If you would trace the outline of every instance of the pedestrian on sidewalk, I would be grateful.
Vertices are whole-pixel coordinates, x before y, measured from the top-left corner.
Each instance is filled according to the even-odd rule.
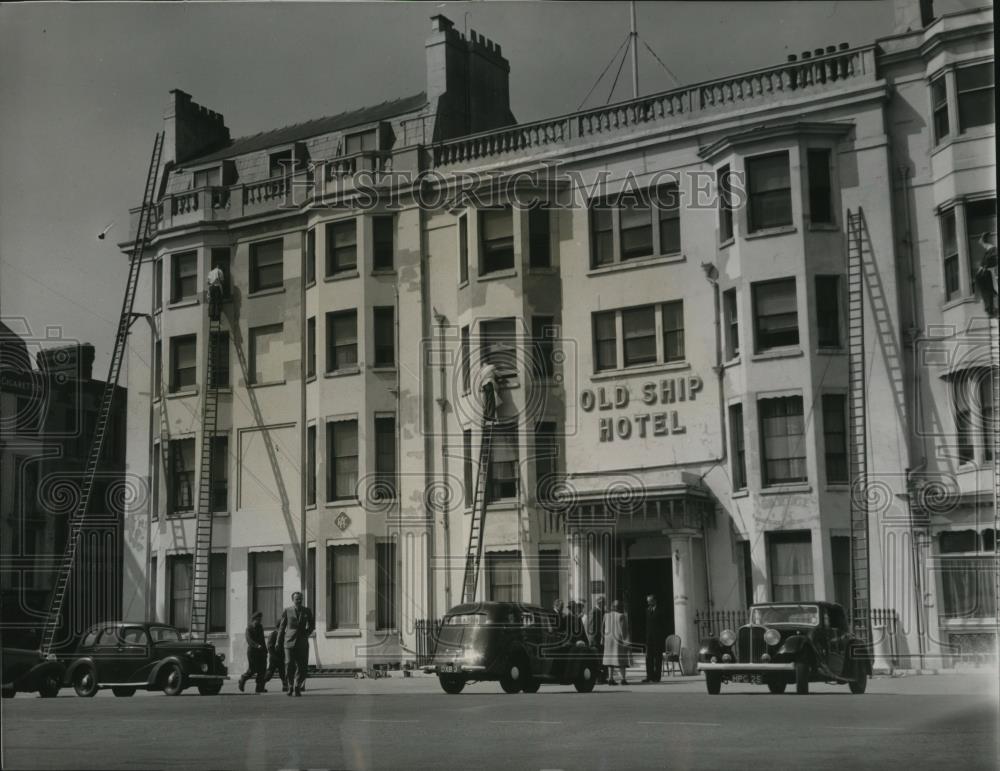
[[[603,638],[603,624],[605,612],[604,606],[606,599],[602,596],[598,596],[595,601],[595,604],[588,615],[586,628],[589,645],[603,654],[604,643]],[[602,666],[598,675],[598,682],[606,682],[608,678],[608,673],[606,668]]]
[[[247,648],[248,669],[240,678],[238,684],[239,691],[243,692],[247,681],[253,678],[256,683],[255,693],[261,693],[265,691],[264,684],[267,661],[264,631],[261,623],[262,615],[261,611],[255,611],[251,616],[250,622],[245,633]]]
[[[646,678],[641,682],[661,682],[663,655],[665,649],[666,627],[666,618],[662,610],[658,605],[655,595],[649,594],[647,598],[645,638],[646,646]]]
[[[265,682],[267,682],[277,674],[281,681],[283,692],[288,690],[285,671],[284,639],[279,630],[281,620],[280,616],[275,623],[275,627],[268,637],[267,645],[268,657],[268,667]]]
[[[291,595],[293,604],[284,610],[279,625],[279,632],[284,638],[284,650],[286,665],[286,693],[290,696],[301,696],[308,667],[309,638],[316,627],[312,611],[303,604],[303,594],[297,591]]]
[[[603,626],[602,630],[603,648],[603,665],[608,668],[608,685],[616,685],[613,668],[618,667],[620,671],[620,680],[622,685],[627,685],[626,673],[629,662],[630,631],[627,616],[621,612],[621,604],[618,600],[614,600],[611,605],[611,610],[603,614]]]

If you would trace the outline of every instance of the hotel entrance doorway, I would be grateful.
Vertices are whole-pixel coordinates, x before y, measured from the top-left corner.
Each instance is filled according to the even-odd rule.
[[[656,596],[658,605],[665,614],[667,634],[672,634],[674,630],[672,578],[672,560],[668,558],[631,558],[621,568],[618,584],[622,589],[622,596],[624,608],[628,615],[632,642],[641,644],[645,642],[645,619],[646,597],[650,593]]]

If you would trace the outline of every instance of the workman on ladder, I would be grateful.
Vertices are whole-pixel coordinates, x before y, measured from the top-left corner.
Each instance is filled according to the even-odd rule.
[[[500,377],[495,365],[488,363],[481,368],[479,375],[480,389],[483,395],[483,421],[495,421],[502,401],[499,393],[500,385]]]
[[[224,273],[219,265],[214,265],[207,275],[207,281],[209,296],[209,314],[211,319],[218,320],[220,316],[222,302],[225,277]]]
[[[986,312],[991,317],[997,313],[996,303],[998,294],[998,263],[996,246],[991,240],[995,235],[989,232],[983,232],[980,237],[978,244],[983,248],[984,253],[975,276],[975,284],[982,298]]]

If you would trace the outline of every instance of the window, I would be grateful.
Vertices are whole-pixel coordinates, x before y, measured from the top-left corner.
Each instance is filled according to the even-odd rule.
[[[395,223],[394,216],[377,216],[372,219],[373,229],[373,271],[392,271],[394,267],[394,245]]]
[[[283,610],[283,554],[282,551],[254,552],[249,553],[250,611],[260,611],[263,615],[264,623],[279,619]]]
[[[729,407],[730,429],[730,436],[732,448],[733,471],[732,486],[734,490],[741,490],[747,488],[746,453],[742,404],[734,404]]]
[[[328,466],[327,491],[328,500],[355,498],[358,479],[358,441],[357,420],[345,420],[327,423],[328,444],[327,448]]]
[[[659,219],[659,254],[676,254],[681,252],[680,201],[677,185],[673,183],[658,187],[656,197],[658,205]]]
[[[283,286],[283,239],[275,239],[250,245],[250,289],[251,293]]]
[[[994,414],[991,374],[987,368],[965,369],[954,375],[952,382],[952,396],[957,438],[957,455],[960,463],[988,462],[993,460]]]
[[[619,211],[620,221],[620,259],[623,261],[652,255],[654,251],[653,243],[652,210],[647,201],[623,200]]]
[[[252,379],[251,384],[262,384],[283,382],[284,378],[283,343],[283,328],[282,324],[260,326],[250,329],[250,366]]]
[[[315,612],[318,600],[316,592],[316,546],[308,546],[306,556],[307,563],[306,568],[306,592],[305,603]]]
[[[169,510],[174,513],[194,511],[195,441],[193,437],[187,439],[173,440],[169,441],[169,454],[171,473],[170,488],[168,492],[168,498]]]
[[[831,151],[827,149],[808,149],[807,157],[809,188],[810,222],[814,224],[818,223],[829,224],[833,222],[831,169]]]
[[[941,76],[932,81],[930,85],[935,142],[938,143],[948,136],[950,132],[947,98],[947,87],[945,77]]]
[[[514,268],[513,212],[509,206],[498,210],[481,210],[479,223],[480,229],[481,252],[480,275],[485,275],[495,272]]]
[[[470,327],[467,325],[461,328],[460,356],[461,360],[460,364],[461,368],[462,388],[463,393],[468,393],[471,389],[471,354]]]
[[[732,190],[732,174],[729,164],[719,168],[718,177],[719,211],[720,242],[724,243],[734,238]]]
[[[488,596],[486,601],[505,602],[521,602],[521,562],[519,550],[511,552],[495,552],[486,554],[486,567]]]
[[[551,378],[554,373],[554,347],[556,330],[554,316],[533,316],[532,321],[532,330],[535,371],[540,378]]]
[[[223,277],[222,289],[223,293],[223,297],[228,298],[231,294],[231,251],[228,247],[211,248],[210,258],[210,262],[213,269],[217,267],[222,271]]]
[[[192,556],[186,553],[185,555],[168,555],[166,564],[168,573],[167,579],[169,590],[169,597],[167,601],[168,613],[168,623],[182,631],[190,630],[193,579]]]
[[[355,219],[327,224],[327,247],[326,276],[330,276],[357,271],[357,229]]]
[[[369,130],[350,134],[345,137],[345,155],[351,155],[363,152],[370,152],[376,150],[376,129]]]
[[[197,298],[198,284],[197,252],[191,251],[172,255],[172,262],[171,302],[178,302]]]
[[[468,283],[469,277],[468,244],[468,219],[466,215],[462,215],[459,219],[459,268],[460,284]]]
[[[539,550],[539,605],[544,608],[552,608],[556,599],[560,598],[560,552],[556,550]]]
[[[787,602],[810,601],[814,599],[813,588],[813,569],[811,543],[811,533],[806,531],[768,533],[769,561],[773,602]]]
[[[210,555],[209,574],[209,608],[208,631],[212,633],[225,633],[227,629],[227,555],[222,553],[214,553]]]
[[[614,369],[618,368],[617,352],[616,314],[614,311],[593,314],[595,349],[595,371]]]
[[[615,261],[614,252],[614,211],[610,203],[605,199],[599,199],[592,202],[590,208],[591,242],[591,262],[593,268],[611,264]]]
[[[517,372],[516,340],[516,323],[514,318],[505,318],[482,321],[480,327],[481,343],[481,360],[483,365],[494,364],[499,372],[512,374]]]
[[[656,345],[655,306],[645,306],[621,311],[622,321],[624,366],[629,367],[654,362],[657,358]]]
[[[157,609],[158,571],[158,561],[156,556],[150,557],[149,590],[148,602],[149,610],[149,618],[155,622],[159,620]]]
[[[211,385],[216,388],[225,388],[230,386],[230,338],[228,330],[227,331],[210,332],[210,338],[212,350]]]
[[[359,627],[359,548],[357,544],[332,546],[327,546],[327,572],[330,582],[327,613],[328,629],[354,629]]]
[[[535,429],[534,468],[536,483],[536,499],[544,504],[546,497],[546,491],[552,488],[552,477],[556,470],[556,460],[558,456],[558,444],[556,434],[556,423],[544,421],[538,423]]]
[[[960,292],[959,277],[959,256],[955,209],[951,209],[942,215],[941,219],[944,273],[946,300],[952,300]]]
[[[940,615],[944,618],[986,618],[995,620],[997,612],[996,579],[997,564],[994,555],[975,557],[951,557],[940,559],[940,565],[942,594]]]
[[[307,499],[307,505],[312,506],[316,505],[316,425],[311,425],[307,427],[307,464],[306,477],[307,489],[306,493]]]
[[[980,422],[983,434],[982,441],[984,461],[993,461],[995,434],[996,430],[994,404],[992,374],[986,371],[980,372],[979,383],[978,404],[981,417]]]
[[[956,82],[958,105],[959,131],[964,133],[967,129],[978,126],[994,124],[995,118],[994,62],[958,68],[956,72]]]
[[[725,331],[725,342],[726,360],[735,359],[740,354],[739,337],[739,330],[736,289],[728,289],[722,294]]]
[[[681,250],[679,197],[676,182],[658,186],[655,190],[623,190],[620,194],[592,200],[590,206],[591,253],[591,266],[595,268],[656,255],[678,254]]]
[[[683,301],[675,301],[662,304],[662,317],[664,344],[664,362],[684,361],[685,356],[684,328],[683,311]]]
[[[551,268],[551,227],[550,210],[543,208],[532,208],[528,213],[529,267],[534,268]]]
[[[307,319],[307,338],[306,375],[308,379],[316,376],[316,320],[314,316]]]
[[[822,400],[826,478],[827,484],[843,484],[849,482],[847,439],[846,397],[841,394],[823,394]]]
[[[171,392],[192,389],[196,387],[197,355],[197,335],[192,335],[171,338],[171,377],[170,388]]]
[[[270,178],[284,176],[293,172],[294,168],[293,150],[289,149],[275,153],[269,154],[269,174]]]
[[[979,239],[984,232],[992,233],[996,238],[997,226],[996,198],[983,200],[965,202],[966,235],[968,247],[970,273],[974,277],[982,261],[983,250],[979,243]],[[974,282],[969,285],[974,286]]]
[[[153,357],[153,399],[159,399],[161,395],[162,371],[162,341],[158,339],[154,342]]]
[[[846,609],[850,608],[852,603],[850,577],[851,571],[851,564],[850,537],[833,535],[831,539],[831,557],[834,591],[834,601]]]
[[[466,428],[463,432],[463,473],[464,495],[464,504],[466,508],[471,508],[474,487],[473,470],[472,443],[472,431]]]
[[[212,187],[221,185],[221,167],[217,166],[212,168],[195,171],[193,175],[193,186],[195,189],[207,187]]]
[[[224,512],[228,510],[228,471],[229,465],[228,436],[216,436],[211,439],[212,443],[211,454],[211,507],[213,512]]]
[[[495,425],[494,431],[487,489],[487,502],[493,502],[498,500],[516,498],[518,494],[518,437],[516,423]]]
[[[815,277],[817,334],[817,343],[820,348],[841,348],[840,292],[840,276],[819,275]]]
[[[306,285],[315,283],[316,279],[316,233],[315,229],[309,229],[306,234]]]
[[[755,340],[757,352],[762,352],[775,348],[799,345],[797,314],[796,281],[792,278],[759,283],[752,285],[755,318]]]
[[[751,556],[751,544],[749,540],[738,540],[739,550],[739,560],[740,564],[745,604],[748,607],[754,603],[754,591],[753,564]]]
[[[804,429],[802,398],[797,396],[761,400],[759,404],[763,483],[765,486],[806,481]]]
[[[397,628],[396,617],[397,572],[396,567],[396,544],[392,542],[376,543],[376,630],[388,630]]]
[[[765,229],[792,225],[792,206],[788,151],[774,153],[746,159],[746,168],[749,198],[749,233]]]
[[[357,314],[356,309],[346,311],[327,313],[327,361],[326,370],[330,373],[358,367]]]
[[[163,264],[163,261],[158,259],[154,262],[153,283],[153,312],[161,311],[162,305]]]
[[[375,451],[376,499],[395,499],[397,495],[396,460],[396,422],[394,416],[377,416],[374,421],[375,433]]]
[[[374,307],[374,326],[375,366],[395,367],[395,337],[394,308],[390,306]]]

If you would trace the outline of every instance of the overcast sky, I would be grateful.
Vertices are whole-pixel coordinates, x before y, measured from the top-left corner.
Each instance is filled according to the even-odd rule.
[[[425,89],[424,42],[434,13],[449,15],[458,29],[472,28],[501,44],[511,65],[510,92],[514,116],[524,122],[576,110],[629,32],[629,4],[552,2],[398,3],[26,3],[0,4],[0,317],[26,318],[35,336],[56,325],[64,336],[96,344],[95,376],[104,378],[124,286],[127,263],[114,244],[127,236],[128,208],[139,204],[154,135],[160,128],[170,88],[191,92],[196,101],[223,114],[234,138],[411,94]],[[785,61],[786,54],[842,42],[857,46],[892,33],[893,2],[642,2],[638,4],[640,91],[646,94],[678,85],[642,44],[647,44],[683,85]],[[585,105],[596,106],[607,102],[617,61]],[[987,0],[935,0],[936,13],[985,5]],[[630,97],[627,62],[613,99]],[[114,221],[107,240],[95,236]]]

